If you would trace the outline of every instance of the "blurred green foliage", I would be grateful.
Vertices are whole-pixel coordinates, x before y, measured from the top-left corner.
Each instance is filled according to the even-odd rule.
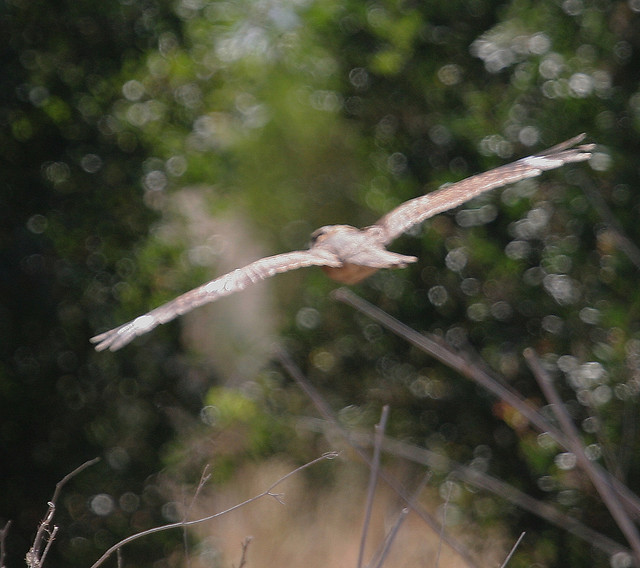
[[[196,210],[207,218],[241,215],[251,221],[249,239],[265,244],[258,254],[303,247],[311,229],[326,223],[365,225],[406,199],[585,132],[600,145],[591,164],[569,167],[480,198],[457,211],[437,217],[391,247],[421,259],[405,271],[378,273],[356,291],[414,328],[439,334],[456,347],[472,345],[492,368],[533,401],[543,403],[519,355],[526,346],[535,348],[556,378],[588,445],[634,490],[638,477],[636,413],[640,364],[638,266],[621,245],[621,237],[639,243],[637,194],[640,115],[640,4],[635,0],[449,1],[295,1],[122,0],[114,3],[8,0],[1,6],[0,155],[3,173],[0,192],[0,443],[2,448],[0,514],[15,521],[8,541],[10,565],[19,565],[57,480],[96,453],[106,458],[71,485],[57,522],[63,527],[51,563],[85,566],[117,538],[162,522],[163,499],[156,471],[177,466],[189,452],[175,441],[188,432],[216,432],[221,424],[210,416],[241,414],[248,443],[226,455],[219,440],[221,478],[239,460],[280,451],[301,459],[323,445],[287,434],[296,416],[309,412],[308,403],[279,369],[238,340],[231,346],[240,371],[228,377],[209,355],[179,340],[180,322],[161,328],[117,354],[92,352],[89,336],[138,314],[219,273],[228,237],[222,232],[201,238],[179,203],[182,195],[198,195]],[[384,402],[392,405],[391,433],[467,462],[484,455],[489,471],[611,533],[611,522],[588,488],[562,469],[558,448],[545,446],[537,432],[509,420],[508,412],[464,380],[328,297],[333,285],[315,270],[274,280],[273,338],[285,344],[349,426],[371,426]],[[470,515],[471,529],[498,519],[529,534],[517,564],[592,565],[593,559],[564,535],[515,510],[495,508],[487,515]],[[139,566],[150,565],[180,540],[178,534],[160,551],[151,539],[125,553]],[[205,331],[214,338],[230,336],[233,317],[216,305]],[[256,357],[263,371],[243,371],[243,361]],[[107,495],[112,508],[92,507],[95,495]],[[195,470],[212,456],[204,452],[189,458]]]

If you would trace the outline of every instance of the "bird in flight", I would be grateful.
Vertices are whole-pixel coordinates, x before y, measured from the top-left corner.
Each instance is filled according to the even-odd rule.
[[[109,349],[116,352],[135,338],[202,305],[242,290],[250,285],[281,273],[309,266],[319,266],[333,279],[344,284],[355,284],[382,268],[403,268],[419,259],[388,251],[386,246],[410,228],[437,214],[456,207],[489,190],[539,175],[544,171],[558,168],[566,164],[588,160],[595,144],[579,145],[586,136],[581,134],[542,152],[446,186],[425,195],[406,201],[382,217],[373,225],[360,229],[347,225],[331,225],[322,227],[313,232],[309,249],[291,252],[265,257],[217,278],[174,299],[127,323],[91,338],[98,351]]]

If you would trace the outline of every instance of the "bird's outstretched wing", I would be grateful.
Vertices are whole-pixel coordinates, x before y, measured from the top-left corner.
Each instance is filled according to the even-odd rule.
[[[96,351],[108,349],[115,351],[126,345],[136,337],[197,307],[242,290],[252,284],[280,273],[310,266],[326,266],[339,267],[342,263],[336,256],[325,250],[316,250],[296,251],[263,258],[243,267],[226,274],[186,293],[163,305],[125,324],[91,338],[91,342],[96,344]]]
[[[577,146],[585,137],[584,133],[542,152],[446,186],[428,194],[405,202],[382,217],[373,227],[380,236],[381,243],[386,245],[410,228],[437,214],[455,207],[486,191],[522,180],[540,175],[544,171],[554,169],[568,163],[588,160],[595,145],[591,144]]]

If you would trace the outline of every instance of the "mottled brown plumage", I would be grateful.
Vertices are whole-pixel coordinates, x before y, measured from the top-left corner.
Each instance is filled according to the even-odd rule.
[[[413,226],[437,214],[460,205],[482,193],[523,179],[538,176],[544,171],[557,168],[565,164],[590,159],[593,144],[576,146],[585,138],[582,134],[538,154],[443,187],[438,190],[405,202],[388,213],[371,226],[361,229],[346,225],[323,226],[312,234],[312,241],[309,250],[291,252],[263,258],[211,281],[123,325],[91,338],[98,351],[109,349],[114,351],[122,347],[138,336],[199,306],[244,289],[250,285],[279,273],[309,266],[319,266],[334,280],[347,284],[355,284],[382,268],[400,268],[417,261],[416,257],[398,254],[386,250],[385,246]]]

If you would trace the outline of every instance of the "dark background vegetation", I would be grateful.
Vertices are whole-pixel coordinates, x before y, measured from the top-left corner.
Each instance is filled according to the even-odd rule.
[[[598,146],[594,159],[477,199],[465,209],[438,217],[391,247],[421,259],[407,270],[377,274],[355,290],[414,328],[439,334],[456,347],[474,346],[487,364],[537,404],[542,400],[520,357],[524,347],[534,347],[562,386],[565,399],[591,450],[634,490],[639,477],[637,406],[640,353],[638,266],[620,247],[621,237],[639,242],[640,4],[637,0],[390,1],[122,1],[116,2],[12,0],[1,2],[0,143],[0,520],[11,519],[8,566],[19,566],[58,479],[85,460],[100,454],[104,459],[69,485],[57,518],[61,528],[50,565],[87,566],[120,537],[168,520],[157,478],[187,455],[175,442],[186,430],[216,428],[207,417],[235,404],[219,387],[237,386],[257,404],[241,416],[251,433],[241,451],[227,452],[215,471],[222,480],[238,462],[281,452],[304,461],[325,446],[297,442],[289,429],[292,417],[313,411],[281,370],[256,348],[231,332],[233,315],[214,305],[198,334],[229,342],[223,357],[193,348],[180,332],[181,322],[168,325],[115,354],[94,352],[87,338],[143,312],[222,271],[224,232],[195,244],[175,214],[177,196],[190,195],[206,215],[245,219],[249,239],[265,243],[255,255],[304,247],[309,231],[325,223],[364,225],[406,199],[585,132]],[[391,433],[466,462],[484,455],[490,472],[569,511],[598,530],[618,537],[589,487],[563,466],[559,448],[542,444],[536,431],[509,420],[509,413],[458,377],[329,297],[333,284],[312,270],[281,277],[268,288],[274,322],[260,342],[283,342],[349,426],[371,426],[384,403],[391,404]],[[520,564],[593,566],[591,551],[559,531],[498,501],[489,512],[466,507],[471,527],[498,522],[530,533],[520,552]],[[179,535],[143,541],[126,554],[139,567],[153,564],[179,545]],[[217,459],[214,455],[190,456],[195,465]]]

